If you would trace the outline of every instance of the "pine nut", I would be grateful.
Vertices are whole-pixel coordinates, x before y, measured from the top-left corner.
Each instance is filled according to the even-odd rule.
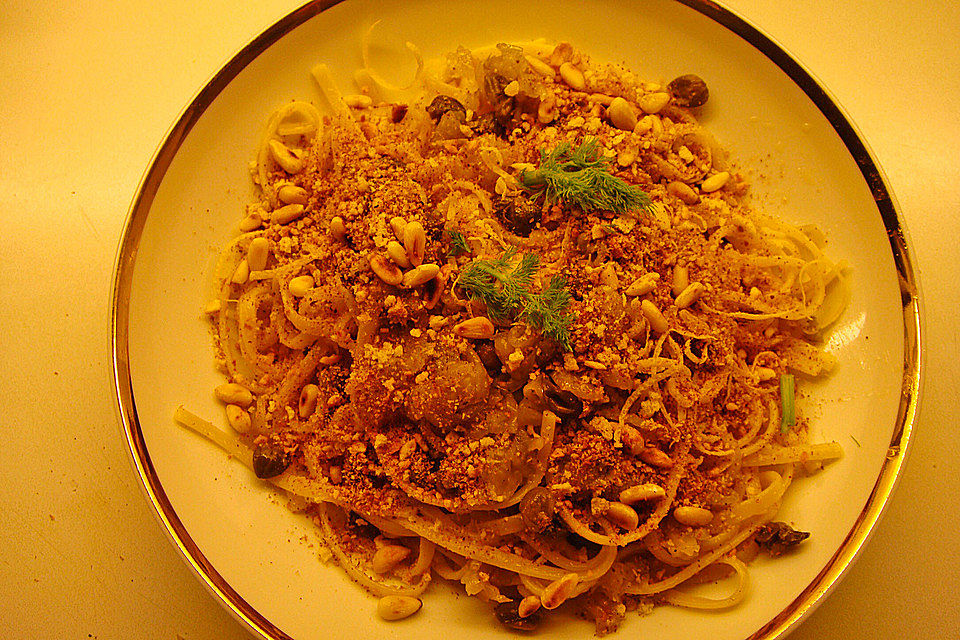
[[[215,396],[221,401],[228,404],[237,405],[244,408],[250,406],[253,401],[253,395],[247,388],[235,383],[225,383],[216,387],[214,391]]]
[[[666,494],[665,489],[659,485],[648,483],[630,487],[621,491],[619,497],[621,502],[631,505],[642,501],[662,499]]]
[[[639,525],[639,517],[636,511],[628,505],[621,502],[610,502],[606,512],[605,516],[609,521],[623,529],[630,531],[636,529]]]
[[[541,602],[539,597],[535,595],[525,597],[521,600],[518,606],[518,616],[521,618],[526,618],[541,608]]]
[[[269,148],[271,156],[281,168],[289,174],[296,174],[303,170],[304,164],[301,151],[291,149],[278,140],[269,140]]]
[[[308,418],[314,413],[316,409],[319,391],[317,385],[311,384],[307,384],[302,388],[298,402],[298,414],[300,418]]]
[[[370,265],[375,274],[384,282],[393,286],[399,286],[403,280],[403,274],[397,266],[387,258],[380,254],[375,254],[369,258]]]
[[[389,621],[399,620],[410,616],[419,611],[422,606],[422,601],[414,597],[390,595],[382,597],[378,602],[377,611],[379,616],[383,619]]]
[[[245,433],[249,432],[251,425],[251,419],[249,413],[243,408],[237,405],[232,404],[228,404],[225,409],[228,422],[232,429],[238,433]]]
[[[493,337],[494,333],[494,326],[488,318],[484,317],[474,317],[459,323],[454,326],[454,332],[458,335],[470,339],[488,339]]]
[[[643,95],[638,101],[638,105],[643,112],[647,114],[657,114],[669,103],[670,99],[669,93],[663,92],[656,92]]]
[[[407,254],[408,258],[413,266],[421,266],[424,257],[426,237],[424,229],[421,223],[417,221],[412,221],[404,226],[403,237],[403,244]]]
[[[667,333],[669,327],[667,321],[655,304],[648,300],[641,301],[641,312],[653,331],[659,334]]]
[[[410,554],[410,549],[404,546],[398,545],[386,545],[379,548],[374,554],[372,561],[372,569],[377,573],[382,575],[387,573],[399,564]]]
[[[330,234],[336,241],[342,241],[345,239],[347,230],[344,222],[342,218],[338,216],[332,218],[329,227]]]
[[[675,303],[677,307],[682,309],[689,307],[699,299],[705,290],[705,286],[699,282],[692,282],[676,297]]]
[[[679,296],[682,291],[689,285],[689,272],[686,266],[678,265],[673,268],[672,277],[671,289],[675,297]]]
[[[754,371],[760,381],[767,381],[772,379],[776,377],[776,371],[770,368],[764,367],[757,367]]]
[[[308,198],[308,192],[301,187],[291,184],[284,184],[278,189],[277,196],[280,201],[286,204],[307,204]]]
[[[652,466],[660,468],[672,468],[674,465],[674,461],[666,453],[655,447],[645,447],[640,453],[640,458],[646,463]]]
[[[261,227],[263,221],[260,215],[255,212],[244,217],[239,224],[239,228],[241,232],[246,233],[253,231]]]
[[[689,506],[679,506],[674,509],[673,514],[674,518],[681,524],[697,527],[704,526],[711,523],[713,519],[713,514],[710,510],[699,507]]]
[[[402,242],[404,237],[404,231],[407,223],[404,218],[397,216],[390,219],[389,223],[397,239]]]
[[[344,102],[348,107],[358,109],[363,109],[371,107],[373,103],[373,101],[371,97],[367,95],[357,94],[350,94],[343,97]]]
[[[654,290],[660,278],[660,274],[656,272],[649,272],[636,280],[628,286],[624,292],[628,297],[634,297],[648,294]]]
[[[525,55],[524,57],[532,69],[537,73],[542,76],[550,78],[555,75],[554,69],[540,59],[530,55]]]
[[[304,213],[305,209],[302,204],[289,204],[272,211],[272,222],[276,224],[287,224],[300,218]]]
[[[547,93],[541,100],[540,104],[538,106],[538,121],[542,124],[547,124],[553,121],[556,117],[556,96],[552,93]]]
[[[720,189],[729,181],[730,175],[728,172],[725,171],[714,174],[703,181],[700,187],[703,192],[708,193],[716,191]]]
[[[544,590],[541,596],[541,603],[544,608],[550,610],[557,608],[572,595],[578,581],[578,575],[571,573],[549,584]]]
[[[249,245],[247,251],[247,260],[250,271],[260,271],[265,269],[269,255],[270,243],[268,239],[263,237],[257,237],[252,240]]]
[[[231,276],[231,281],[235,284],[242,284],[246,283],[249,277],[250,270],[248,261],[246,259],[242,259]]]
[[[293,277],[288,284],[288,288],[291,294],[295,297],[303,297],[313,288],[315,283],[313,277],[309,275]]]
[[[424,289],[425,293],[424,300],[424,307],[429,310],[432,310],[440,300],[445,286],[448,280],[451,268],[448,264],[440,268],[440,272],[434,280],[425,284]]]
[[[404,248],[399,242],[394,240],[389,242],[386,249],[389,257],[400,267],[404,269],[408,269],[412,266]]]
[[[616,97],[607,108],[607,116],[615,128],[625,131],[633,131],[637,125],[638,121],[637,116],[630,104],[623,97]]]
[[[431,280],[439,274],[440,269],[438,265],[434,264],[423,264],[404,274],[402,282],[403,287],[408,288],[414,288],[423,284]]]
[[[579,69],[569,62],[564,62],[559,67],[559,72],[563,81],[574,90],[581,91],[585,89],[586,85],[584,74]]]
[[[671,195],[675,196],[687,205],[693,205],[699,202],[699,195],[688,185],[679,181],[672,181],[667,186],[667,192]]]

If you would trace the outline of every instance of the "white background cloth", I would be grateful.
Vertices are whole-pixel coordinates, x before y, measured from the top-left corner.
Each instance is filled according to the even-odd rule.
[[[0,13],[0,358],[0,627],[7,638],[154,638],[196,640],[240,640],[250,636],[201,585],[163,534],[142,492],[115,416],[108,337],[110,285],[121,226],[139,180],[158,143],[191,97],[228,58],[263,29],[298,5],[290,0],[261,0],[248,6],[228,0],[36,2],[6,0]],[[876,0],[727,0],[727,5],[780,42],[834,93],[874,150],[898,199],[919,267],[925,307],[925,395],[910,454],[899,487],[866,550],[837,589],[791,638],[957,638],[960,627],[960,577],[955,553],[960,543],[957,382],[960,378],[956,299],[960,241],[960,2],[945,0],[903,4]]]

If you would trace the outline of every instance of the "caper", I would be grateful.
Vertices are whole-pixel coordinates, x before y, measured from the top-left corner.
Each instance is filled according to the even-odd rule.
[[[279,475],[286,470],[290,462],[289,457],[283,447],[277,442],[273,440],[267,440],[254,446],[252,463],[254,472],[258,478],[265,479],[271,478]]]
[[[528,236],[541,220],[542,214],[541,206],[524,196],[520,195],[513,198],[503,201],[497,205],[497,211],[507,227],[515,233],[524,237]]]
[[[426,107],[426,111],[434,122],[439,122],[443,115],[449,112],[454,114],[461,124],[466,120],[466,109],[460,102],[451,97],[443,95],[439,95]]]
[[[583,409],[583,403],[576,395],[569,391],[565,390],[560,390],[552,380],[547,377],[544,381],[544,397],[548,408],[560,418],[573,417],[578,417],[581,413]]]
[[[693,74],[686,74],[675,79],[669,83],[668,88],[674,104],[683,107],[692,108],[701,106],[707,102],[709,96],[709,92],[706,84],[703,79]]]
[[[499,622],[508,627],[513,629],[525,631],[532,631],[539,625],[541,615],[539,609],[523,619],[519,614],[519,602],[510,600],[496,605],[494,612],[496,617]]]
[[[537,532],[541,532],[551,525],[554,516],[555,508],[555,500],[553,494],[547,489],[543,487],[535,487],[521,499],[519,509],[522,521],[527,529]]]
[[[493,341],[484,339],[475,341],[474,348],[481,362],[489,373],[494,376],[499,374],[502,369],[502,363],[496,351]]]

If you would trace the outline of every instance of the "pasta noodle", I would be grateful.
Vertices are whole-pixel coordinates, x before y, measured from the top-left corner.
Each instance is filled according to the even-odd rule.
[[[363,41],[364,68],[355,75],[365,93],[343,96],[324,64],[311,69],[322,96],[322,110],[303,100],[283,104],[268,119],[251,172],[262,197],[248,207],[241,234],[226,247],[217,266],[216,348],[228,381],[215,391],[226,406],[230,433],[180,408],[175,420],[214,442],[276,488],[299,498],[344,571],[377,597],[419,598],[435,577],[461,583],[466,593],[491,602],[501,623],[524,630],[563,602],[595,621],[598,635],[614,631],[629,611],[663,604],[702,609],[730,608],[748,596],[749,571],[744,561],[759,544],[776,556],[807,536],[773,521],[795,475],[841,455],[838,443],[810,444],[804,417],[794,420],[793,379],[827,374],[834,359],[820,348],[823,332],[840,316],[848,298],[845,267],[823,253],[820,232],[792,226],[751,209],[744,180],[696,117],[707,90],[701,79],[686,75],[665,87],[640,81],[623,69],[594,64],[570,45],[539,42],[456,51],[429,64],[408,44],[418,64],[414,84],[399,87],[370,68],[370,32]],[[732,575],[730,594],[715,600],[687,592],[686,585]]]

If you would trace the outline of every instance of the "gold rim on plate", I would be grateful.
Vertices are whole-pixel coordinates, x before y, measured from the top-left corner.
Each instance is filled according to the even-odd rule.
[[[708,0],[673,0],[702,14],[737,35],[778,66],[808,97],[831,124],[856,163],[871,192],[885,228],[900,284],[904,340],[901,396],[895,426],[880,472],[862,512],[836,552],[812,581],[793,601],[746,640],[771,640],[782,637],[816,607],[854,561],[871,534],[899,479],[919,406],[921,383],[921,308],[918,283],[906,234],[898,213],[898,207],[881,169],[862,138],[833,98],[807,70],[771,38],[724,7]],[[149,210],[162,180],[185,138],[210,104],[243,69],[284,35],[343,0],[318,0],[300,7],[271,26],[236,54],[196,95],[165,137],[142,178],[125,222],[115,264],[111,306],[112,357],[119,416],[137,471],[147,495],[171,540],[210,590],[219,597],[234,616],[264,638],[271,640],[291,640],[289,636],[259,613],[236,592],[209,562],[180,520],[159,481],[141,430],[135,403],[129,359],[129,307],[135,259]]]

